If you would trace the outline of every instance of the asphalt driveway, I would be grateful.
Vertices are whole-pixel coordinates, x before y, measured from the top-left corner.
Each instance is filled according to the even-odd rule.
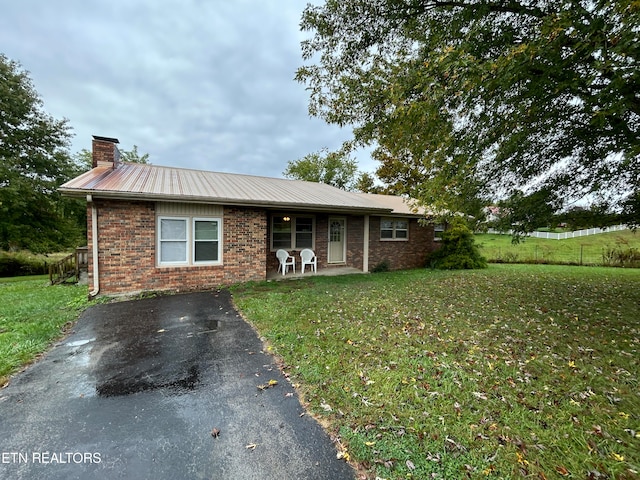
[[[294,389],[279,371],[271,356],[262,352],[262,342],[233,308],[228,291],[216,292],[185,294],[94,306],[85,312],[69,335],[40,360],[14,379],[0,394],[0,478],[25,479],[114,479],[121,478],[152,479],[354,479],[354,471],[337,457],[333,443],[316,422],[304,413]]]

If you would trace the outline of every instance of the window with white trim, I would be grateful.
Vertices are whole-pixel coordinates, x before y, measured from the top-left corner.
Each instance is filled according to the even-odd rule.
[[[384,218],[381,220],[380,235],[381,240],[408,240],[408,229],[409,221],[402,219]]]
[[[158,256],[160,264],[187,264],[187,218],[159,218],[159,254]]]
[[[212,262],[219,262],[220,256],[219,225],[219,220],[213,219],[195,218],[193,221],[194,243],[193,254],[193,263]]]
[[[283,249],[301,249],[314,247],[315,229],[315,218],[310,216],[273,215],[272,220],[271,227],[271,244],[272,250]]]
[[[438,224],[434,225],[434,240],[436,241],[440,241],[442,240],[442,236],[445,230],[445,225],[443,224]]]
[[[221,218],[167,217],[158,217],[158,263],[163,266],[180,265],[221,264]]]

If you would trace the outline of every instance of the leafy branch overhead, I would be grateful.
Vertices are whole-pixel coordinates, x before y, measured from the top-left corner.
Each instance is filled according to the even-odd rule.
[[[563,197],[605,191],[619,197],[639,189],[640,167],[640,89],[637,63],[640,50],[640,5],[634,0],[507,1],[328,0],[322,5],[307,5],[300,26],[312,34],[301,46],[306,64],[298,69],[296,79],[306,85],[310,93],[309,113],[341,126],[352,125],[356,144],[375,146],[374,157],[381,162],[378,176],[387,183],[429,204],[450,207],[474,185],[491,194],[527,187],[552,189]]]

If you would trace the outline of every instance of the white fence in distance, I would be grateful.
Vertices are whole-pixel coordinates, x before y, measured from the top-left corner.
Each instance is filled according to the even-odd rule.
[[[627,225],[617,225],[604,228],[593,228],[569,232],[556,233],[552,232],[544,232],[538,231],[530,232],[527,236],[536,238],[551,239],[555,239],[560,240],[586,236],[604,233],[620,231],[629,229]],[[510,230],[506,232],[489,229],[487,233],[496,234],[507,234],[511,235],[512,231]]]

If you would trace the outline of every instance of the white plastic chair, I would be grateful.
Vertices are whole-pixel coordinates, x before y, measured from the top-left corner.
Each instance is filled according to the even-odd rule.
[[[287,270],[288,266],[292,266],[293,270],[293,273],[295,273],[295,258],[289,254],[286,250],[280,249],[276,251],[276,256],[280,263],[278,269],[278,273],[281,269],[283,277]]]
[[[317,258],[314,252],[310,249],[303,249],[300,253],[302,264],[301,269],[304,274],[305,265],[310,265],[315,273],[317,273]]]

